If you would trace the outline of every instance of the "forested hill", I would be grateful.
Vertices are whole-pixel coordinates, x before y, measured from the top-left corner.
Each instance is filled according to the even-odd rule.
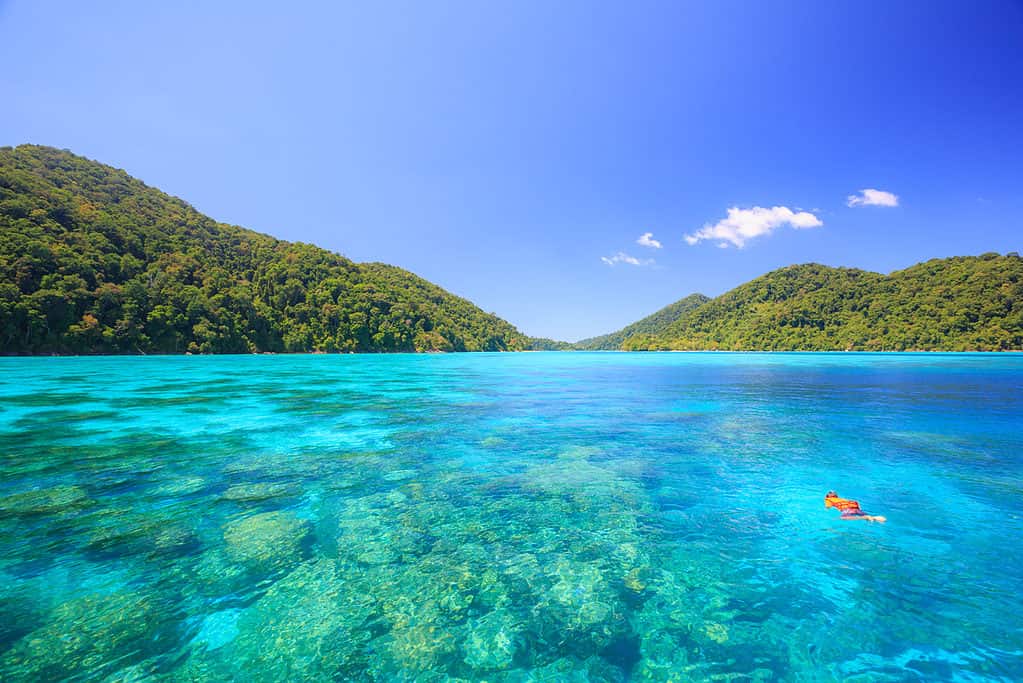
[[[573,344],[575,348],[586,350],[616,350],[621,348],[626,339],[638,335],[657,335],[666,331],[669,326],[678,320],[685,314],[710,300],[707,296],[697,293],[688,296],[667,306],[644,318],[616,332],[581,340]]]
[[[667,349],[780,350],[1023,350],[1023,261],[1017,253],[1005,255],[990,253],[975,257],[959,257],[931,260],[888,275],[847,268],[833,268],[816,264],[797,265],[776,270],[742,285],[688,312],[660,333],[634,336],[622,343],[625,350]]]
[[[515,350],[529,347],[531,341],[505,321],[405,270],[382,264],[358,264],[329,251],[301,243],[292,243],[209,219],[184,202],[145,185],[124,172],[57,149],[28,145],[0,149],[0,353],[144,353],[294,351],[433,351]]]
[[[564,343],[526,337],[505,321],[407,271],[383,264],[358,264],[329,251],[301,243],[291,243],[207,218],[184,202],[152,188],[120,171],[57,149],[28,145],[0,150],[0,353],[145,353],[291,351],[433,351],[551,349],[569,348]],[[710,301],[695,293],[615,333],[582,341],[570,348],[789,350],[1023,350],[1023,260],[1016,254],[930,260],[890,275],[810,264],[775,270]]]

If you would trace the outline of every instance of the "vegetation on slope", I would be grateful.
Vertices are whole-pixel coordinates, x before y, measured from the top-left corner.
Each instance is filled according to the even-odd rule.
[[[235,226],[215,222],[182,201],[143,184],[121,171],[54,148],[27,146],[0,149],[0,353],[99,353],[309,351],[443,351],[510,350],[526,348],[530,341],[507,322],[406,271],[383,264],[357,264],[342,256],[310,245],[285,242]]]
[[[508,323],[404,270],[383,264],[359,264],[310,244],[290,243],[206,218],[184,202],[149,187],[120,171],[51,147],[0,148],[0,353],[99,353],[309,351],[436,351],[552,349],[904,350],[1023,350],[1023,260],[1016,254],[936,259],[888,275],[812,264],[788,267],[769,273],[712,300],[693,294],[615,333],[568,344],[524,336]]]
[[[581,340],[572,345],[574,348],[586,350],[615,350],[621,348],[626,339],[639,335],[654,336],[664,333],[669,327],[684,315],[710,300],[704,295],[696,293],[688,296],[667,306],[648,316],[618,331],[600,336]]]
[[[563,351],[574,350],[575,346],[568,342],[559,341],[548,338],[539,338],[533,337],[528,340],[526,350],[535,351]]]
[[[1018,254],[999,255],[991,252],[977,257],[958,257],[928,261],[886,276],[866,271],[810,264],[785,267],[750,281],[684,315],[660,334],[632,336],[622,346],[628,350],[668,349],[779,350],[1002,350],[1023,349],[1023,261]]]

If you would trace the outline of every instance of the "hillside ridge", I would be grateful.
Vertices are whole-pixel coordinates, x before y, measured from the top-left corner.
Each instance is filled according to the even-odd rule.
[[[9,354],[306,352],[311,351],[497,351],[527,349],[531,341],[509,323],[399,267],[374,263],[358,264],[336,253],[300,242],[290,242],[208,218],[182,200],[152,188],[122,171],[60,149],[35,145],[0,148],[0,352]]]
[[[692,309],[661,330],[627,337],[620,348],[627,350],[729,350],[820,351],[824,350],[897,351],[990,351],[1023,349],[1023,259],[1015,252],[1004,255],[991,252],[977,256],[960,256],[928,260],[885,275],[855,268],[833,267],[812,263],[787,266],[762,275]]]
[[[887,274],[812,263],[785,265],[712,298],[693,293],[617,331],[572,343],[525,336],[508,322],[400,267],[379,263],[360,263],[313,245],[287,241],[211,219],[188,204],[118,170],[67,151],[36,145],[0,148],[0,354],[196,353],[578,350],[901,350],[986,351],[1023,349],[1023,261],[1016,252],[932,259]]]
[[[703,294],[693,293],[617,331],[577,341],[572,346],[577,349],[586,350],[606,350],[619,349],[626,339],[633,336],[643,334],[656,334],[665,330],[668,326],[693,309],[711,300]]]

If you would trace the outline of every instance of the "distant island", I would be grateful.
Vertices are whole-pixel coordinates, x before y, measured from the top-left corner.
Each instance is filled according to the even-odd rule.
[[[627,340],[656,336],[663,333],[674,323],[688,313],[710,301],[710,297],[700,294],[692,294],[659,310],[652,314],[615,332],[578,341],[573,345],[580,350],[621,350]]]
[[[0,354],[73,354],[575,350],[889,350],[997,351],[1023,349],[1023,261],[1017,253],[935,259],[888,275],[815,264],[794,265],[766,274],[713,299],[695,293],[616,332],[574,343],[528,337],[504,320],[407,271],[381,263],[357,263],[323,248],[285,241],[208,218],[183,201],[148,186],[124,172],[65,151],[43,146],[0,147]]]
[[[815,264],[795,265],[772,271],[713,299],[693,294],[618,332],[578,342],[580,348],[636,350],[837,351],[995,351],[1023,349],[1023,260],[1016,252],[1005,255],[990,253],[979,256],[935,259],[887,275],[850,268],[836,268]]]

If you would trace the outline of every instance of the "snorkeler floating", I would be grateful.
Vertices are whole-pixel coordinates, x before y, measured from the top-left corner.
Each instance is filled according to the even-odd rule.
[[[887,520],[884,516],[876,515],[869,515],[862,510],[858,501],[839,497],[837,493],[833,491],[829,491],[825,496],[824,500],[826,509],[833,507],[840,510],[841,514],[840,518],[847,520],[863,520],[871,522],[876,522],[883,523]]]

